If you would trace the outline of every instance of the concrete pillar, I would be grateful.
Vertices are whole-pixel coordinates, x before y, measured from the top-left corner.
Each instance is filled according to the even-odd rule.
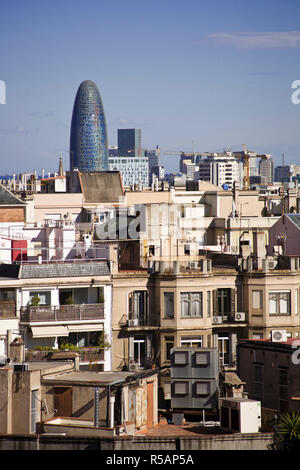
[[[115,398],[114,396],[110,396],[110,426],[108,427],[113,428],[114,428],[114,410]]]

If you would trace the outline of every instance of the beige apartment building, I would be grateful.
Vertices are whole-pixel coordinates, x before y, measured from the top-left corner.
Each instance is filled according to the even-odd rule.
[[[121,367],[142,368],[146,365],[169,366],[170,352],[171,348],[177,346],[208,347],[218,347],[221,365],[234,368],[236,364],[236,346],[239,339],[268,338],[276,331],[284,331],[287,337],[299,337],[299,298],[300,274],[298,258],[287,258],[280,262],[270,259],[261,259],[254,256],[244,259],[225,254],[208,257],[203,256],[192,266],[188,259],[166,264],[156,262],[147,269],[118,270],[113,273],[113,366],[117,369]]]

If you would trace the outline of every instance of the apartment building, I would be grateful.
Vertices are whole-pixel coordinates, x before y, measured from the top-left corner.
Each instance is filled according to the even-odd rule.
[[[2,355],[7,357],[7,331],[12,330],[14,337],[21,334],[27,351],[33,350],[38,346],[57,349],[64,343],[71,344],[81,348],[81,366],[87,368],[93,362],[98,369],[111,370],[111,348],[103,349],[104,338],[111,345],[111,309],[112,287],[109,265],[107,261],[86,261],[74,260],[70,261],[37,264],[28,263],[16,264],[1,264],[0,269],[0,296],[3,300],[0,304],[0,319],[1,345]]]
[[[237,349],[237,359],[239,376],[247,383],[247,393],[249,397],[259,400],[269,416],[269,423],[276,413],[287,411],[299,411],[300,400],[299,391],[300,382],[299,367],[299,340],[292,338],[282,337],[277,340],[275,334],[272,338],[265,339],[245,340],[239,343]]]

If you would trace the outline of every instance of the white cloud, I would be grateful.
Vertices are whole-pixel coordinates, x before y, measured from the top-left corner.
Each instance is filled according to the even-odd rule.
[[[300,31],[288,31],[284,32],[220,32],[212,33],[206,37],[211,41],[223,45],[231,45],[238,48],[245,49],[264,49],[287,48],[295,48],[300,47]]]

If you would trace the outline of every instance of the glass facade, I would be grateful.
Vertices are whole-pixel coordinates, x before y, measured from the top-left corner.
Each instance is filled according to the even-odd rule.
[[[74,104],[71,127],[70,146],[70,171],[77,167],[79,171],[108,171],[108,145],[107,138],[106,123],[103,106],[100,94],[98,89],[94,82],[88,80],[81,83],[77,92]]]
[[[140,158],[142,156],[141,139],[141,129],[118,129],[118,150],[119,156],[128,156]]]

